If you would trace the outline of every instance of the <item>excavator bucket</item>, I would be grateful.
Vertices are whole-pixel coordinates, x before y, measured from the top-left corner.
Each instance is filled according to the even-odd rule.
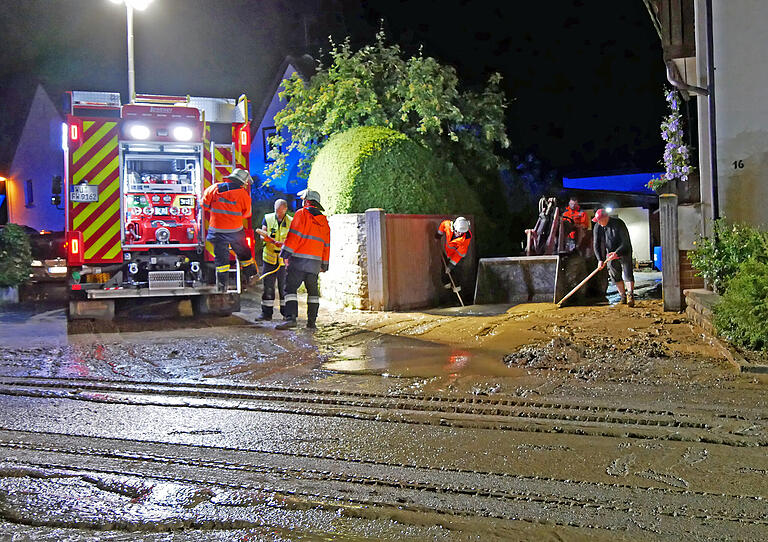
[[[597,262],[591,252],[591,236],[585,238],[582,232],[575,240],[569,236],[573,228],[561,217],[555,198],[542,198],[539,204],[539,217],[535,227],[526,231],[527,237],[526,256],[479,259],[475,296],[475,304],[514,304],[536,302],[556,303],[595,269]],[[607,271],[603,270],[581,290],[567,301],[574,303],[582,302],[587,298],[598,297],[605,294],[608,280]]]

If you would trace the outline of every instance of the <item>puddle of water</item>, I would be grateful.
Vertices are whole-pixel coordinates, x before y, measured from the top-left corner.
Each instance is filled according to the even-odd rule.
[[[508,367],[503,364],[501,354],[485,351],[475,351],[402,337],[383,335],[360,344],[346,347],[331,361],[324,364],[322,368],[335,372],[349,374],[378,374],[391,376],[428,377],[457,375],[466,376],[515,376],[525,374],[523,370]]]

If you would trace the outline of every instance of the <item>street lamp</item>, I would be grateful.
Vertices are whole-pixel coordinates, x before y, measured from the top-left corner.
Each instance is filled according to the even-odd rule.
[[[145,10],[153,0],[109,0],[113,3],[118,4],[125,4],[126,8],[127,41],[128,59],[128,69],[129,99],[132,104],[135,97],[135,77],[134,60],[133,13],[134,9],[141,11]]]

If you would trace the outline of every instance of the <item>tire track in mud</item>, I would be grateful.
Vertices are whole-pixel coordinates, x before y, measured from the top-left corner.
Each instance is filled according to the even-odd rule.
[[[0,394],[140,406],[207,408],[348,418],[381,422],[480,428],[499,430],[564,433],[582,435],[686,441],[733,446],[768,446],[768,440],[761,438],[763,417],[759,415],[749,418],[742,414],[718,412],[718,419],[730,421],[733,427],[714,426],[700,411],[694,415],[679,411],[607,406],[603,405],[532,400],[506,396],[502,398],[467,396],[458,397],[402,393],[388,394],[299,388],[295,389],[277,386],[135,382],[115,380],[65,379],[31,377],[27,378],[0,378]],[[750,423],[758,431],[744,431],[743,423]],[[165,397],[181,399],[192,398],[194,402],[169,400]]]
[[[0,447],[14,451],[12,463],[2,462],[0,466],[37,469],[80,473],[89,476],[128,476],[200,485],[259,491],[319,503],[340,502],[364,507],[372,519],[380,516],[376,509],[391,509],[465,517],[479,517],[615,531],[642,531],[668,535],[676,533],[718,538],[738,530],[740,536],[757,535],[768,527],[764,504],[760,497],[662,488],[643,488],[626,485],[575,481],[458,469],[435,468],[370,460],[353,460],[330,456],[234,449],[184,444],[175,444],[61,435],[56,446],[47,445],[44,440],[52,434],[4,431],[0,436]]]
[[[715,431],[706,422],[682,419],[685,415],[671,412],[577,404],[568,405],[516,399],[494,399],[471,397],[422,396],[409,394],[395,395],[313,390],[293,390],[278,387],[242,386],[236,391],[226,385],[186,385],[88,381],[25,379],[1,379],[0,394],[143,406],[209,408],[338,417],[388,422],[519,431],[548,432],[647,439],[665,439],[737,446],[766,446],[766,442],[755,435],[737,431]],[[159,396],[193,398],[194,402],[176,402],[150,399]],[[436,420],[431,414],[449,415]],[[284,405],[302,405],[299,409]],[[245,405],[244,400],[255,403]]]

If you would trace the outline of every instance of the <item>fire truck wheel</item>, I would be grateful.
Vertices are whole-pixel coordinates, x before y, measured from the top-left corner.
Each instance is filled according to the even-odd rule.
[[[192,298],[191,301],[193,313],[196,317],[213,316],[228,316],[240,310],[240,298],[239,294],[216,294],[214,295],[200,295]]]

